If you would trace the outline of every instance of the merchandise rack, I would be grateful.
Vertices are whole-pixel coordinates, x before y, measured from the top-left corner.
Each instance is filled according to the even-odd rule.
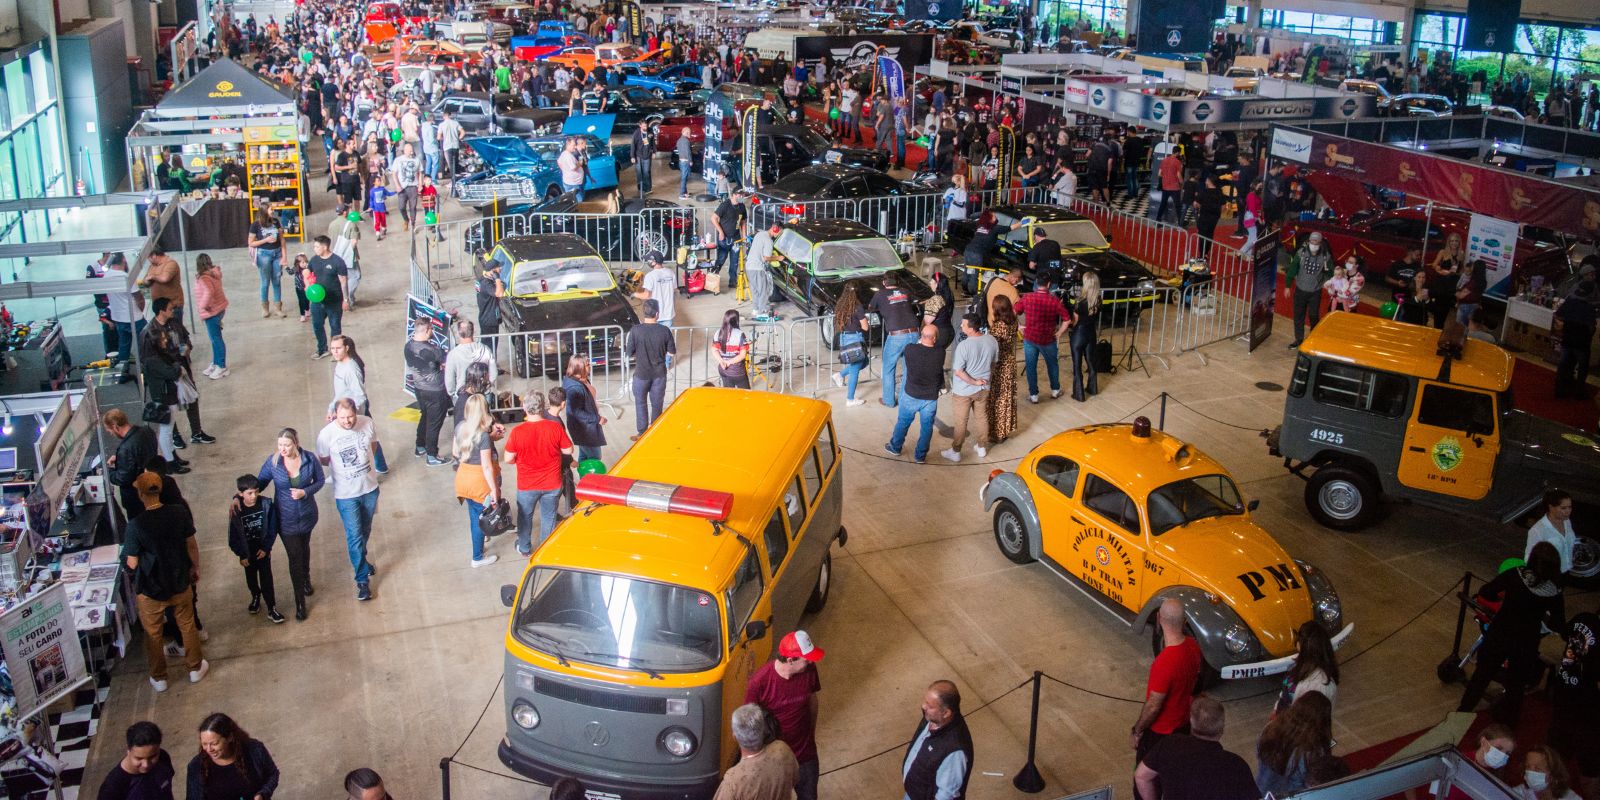
[[[270,202],[270,209],[274,214],[288,208],[294,212],[295,223],[280,232],[280,237],[304,240],[304,189],[300,148],[297,141],[259,141],[250,136],[252,129],[246,128],[245,160],[251,205],[250,211],[252,223],[258,213],[256,201],[265,196]]]

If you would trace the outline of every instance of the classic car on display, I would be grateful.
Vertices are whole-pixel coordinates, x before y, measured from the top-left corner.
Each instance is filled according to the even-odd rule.
[[[654,255],[670,262],[675,256],[677,247],[695,242],[695,222],[693,209],[665,200],[650,198],[621,201],[615,192],[591,195],[580,203],[571,191],[534,204],[493,202],[478,207],[484,219],[469,226],[463,234],[464,247],[470,254],[485,250],[500,237],[530,234],[571,233],[586,241],[609,263],[643,261],[647,256]]]
[[[623,76],[623,85],[629,87],[640,87],[648,90],[658,97],[685,98],[701,85],[699,66],[691,63],[684,63],[657,69],[647,64],[621,64],[616,66],[617,71]]]
[[[638,319],[603,258],[590,246],[574,234],[560,233],[502,237],[486,260],[497,267],[506,292],[499,302],[505,333],[530,332],[528,337],[512,337],[511,369],[517,377],[560,375],[570,355],[583,355],[596,370],[620,365],[625,335]]]
[[[560,132],[568,115],[566,107],[530,108],[522,105],[515,95],[507,93],[450,92],[433,105],[432,110],[435,120],[443,120],[442,114],[448,111],[465,132],[471,135],[500,134],[546,136]]]
[[[838,219],[813,219],[790,222],[784,227],[775,241],[774,252],[777,261],[771,268],[775,292],[796,305],[804,316],[821,316],[831,314],[847,285],[856,280],[858,299],[864,308],[881,286],[883,277],[892,273],[897,286],[904,288],[918,307],[933,295],[933,290],[923,278],[907,270],[892,243],[861,222]],[[881,326],[874,326],[867,337],[870,342],[882,341]],[[824,328],[831,331],[830,319],[824,323]]]
[[[1142,311],[1154,305],[1159,295],[1155,277],[1145,265],[1122,253],[1115,251],[1092,220],[1062,207],[1043,204],[994,205],[986,209],[994,213],[998,224],[1012,228],[998,239],[984,266],[1005,271],[1023,270],[1025,286],[1030,286],[1036,277],[1028,270],[1028,257],[1036,230],[1042,230],[1062,249],[1062,273],[1059,277],[1058,291],[1067,302],[1076,297],[1083,273],[1092,270],[1098,274],[1103,292],[1102,301],[1106,324],[1120,324],[1135,320]],[[971,240],[976,221],[972,218],[951,221],[948,226],[948,244],[959,257]],[[977,271],[969,269],[963,274],[969,293],[976,291]]]
[[[660,51],[648,52],[635,45],[624,43],[604,43],[591,46],[583,45],[565,48],[553,55],[547,56],[543,59],[546,63],[563,65],[569,68],[581,68],[587,73],[591,72],[598,66],[610,67],[615,65],[653,63]]]
[[[627,87],[607,92],[604,113],[616,115],[615,128],[617,132],[630,133],[646,120],[652,118],[661,119],[676,118],[694,114],[703,109],[703,105],[687,99],[664,99],[657,96],[648,89],[637,87]]]
[[[1390,264],[1403,259],[1408,247],[1425,247],[1429,257],[1443,247],[1450,235],[1459,236],[1465,248],[1471,225],[1470,212],[1437,206],[1431,210],[1421,205],[1384,210],[1360,181],[1323,171],[1311,171],[1304,176],[1332,213],[1331,217],[1306,220],[1292,218],[1281,231],[1282,247],[1293,253],[1304,236],[1320,231],[1334,259],[1341,260],[1352,254],[1362,257],[1369,280],[1381,277]],[[1559,245],[1523,236],[1516,245],[1511,272],[1491,279],[1485,295],[1502,302],[1512,288],[1536,275],[1554,283],[1571,271],[1567,251]]]
[[[1380,115],[1391,116],[1404,116],[1423,117],[1448,116],[1454,113],[1454,103],[1449,98],[1439,95],[1415,93],[1393,95],[1386,102],[1380,100],[1378,108]]]
[[[850,211],[842,204],[825,202],[869,197],[874,198],[897,197],[918,194],[932,194],[929,190],[901,181],[880,170],[836,164],[821,164],[804,167],[754,192],[751,217],[754,224],[765,226],[773,220],[781,221],[802,215],[809,218],[845,216]]]
[[[484,164],[485,170],[464,176],[451,187],[456,197],[465,202],[482,202],[502,198],[529,200],[559,195],[562,188],[557,160],[568,138],[575,136],[585,144],[588,157],[584,187],[585,191],[610,189],[618,186],[618,174],[629,162],[628,145],[608,145],[610,134],[610,114],[568,117],[560,135],[530,138],[506,135],[471,138],[464,141]]]
[[[1290,669],[1296,652],[1295,629],[1313,620],[1329,632],[1336,648],[1346,641],[1355,627],[1345,621],[1339,597],[1326,573],[1292,556],[1250,517],[1257,502],[1244,500],[1226,468],[1194,447],[1152,427],[1144,416],[1132,423],[1100,424],[1071,429],[1051,437],[1023,457],[1014,472],[995,470],[980,492],[981,505],[992,517],[995,540],[1002,554],[1019,565],[1040,561],[1138,634],[1150,629],[1154,649],[1161,649],[1161,633],[1154,616],[1165,599],[1174,598],[1183,604],[1188,628],[1196,638],[1208,667],[1227,680],[1279,674]]]
[[[773,124],[757,126],[756,143],[763,184],[770,184],[800,169],[817,164],[836,164],[887,171],[891,163],[888,151],[862,147],[835,146],[825,136],[810,125],[788,124]],[[703,138],[701,144],[691,144],[692,169],[699,171],[703,157]],[[730,153],[742,151],[743,138],[736,133],[731,142],[725,139],[725,149]],[[678,158],[675,149],[669,153],[669,168],[678,169]]]

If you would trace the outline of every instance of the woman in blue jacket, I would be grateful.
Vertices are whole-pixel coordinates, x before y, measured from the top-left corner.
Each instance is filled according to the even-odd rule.
[[[315,454],[301,448],[297,432],[294,428],[283,428],[278,435],[276,452],[265,461],[256,476],[263,489],[269,484],[273,486],[279,536],[288,559],[296,607],[295,618],[302,621],[307,617],[305,598],[314,592],[310,579],[310,535],[319,519],[315,495],[325,484],[325,475]]]

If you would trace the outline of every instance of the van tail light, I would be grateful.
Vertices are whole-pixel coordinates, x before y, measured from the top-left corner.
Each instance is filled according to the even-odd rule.
[[[724,522],[730,514],[734,495],[728,493],[662,483],[631,479],[596,473],[580,477],[576,487],[577,500],[613,505],[619,505],[646,511],[660,511]]]
[[[548,293],[548,281],[545,279],[541,279],[541,285],[540,294]]]

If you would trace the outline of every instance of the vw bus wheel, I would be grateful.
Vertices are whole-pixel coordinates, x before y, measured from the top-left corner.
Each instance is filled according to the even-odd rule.
[[[1003,554],[1014,563],[1023,564],[1030,563],[1034,560],[1028,550],[1026,525],[1019,511],[1011,501],[1002,499],[998,502],[994,515],[994,533],[997,545]]]
[[[1367,526],[1371,521],[1377,496],[1376,488],[1366,475],[1350,467],[1330,465],[1318,469],[1307,482],[1305,501],[1309,512],[1321,525],[1338,530],[1356,530]]]
[[[821,565],[817,581],[805,607],[806,613],[816,613],[822,610],[826,604],[831,586],[831,553],[825,555]]]

